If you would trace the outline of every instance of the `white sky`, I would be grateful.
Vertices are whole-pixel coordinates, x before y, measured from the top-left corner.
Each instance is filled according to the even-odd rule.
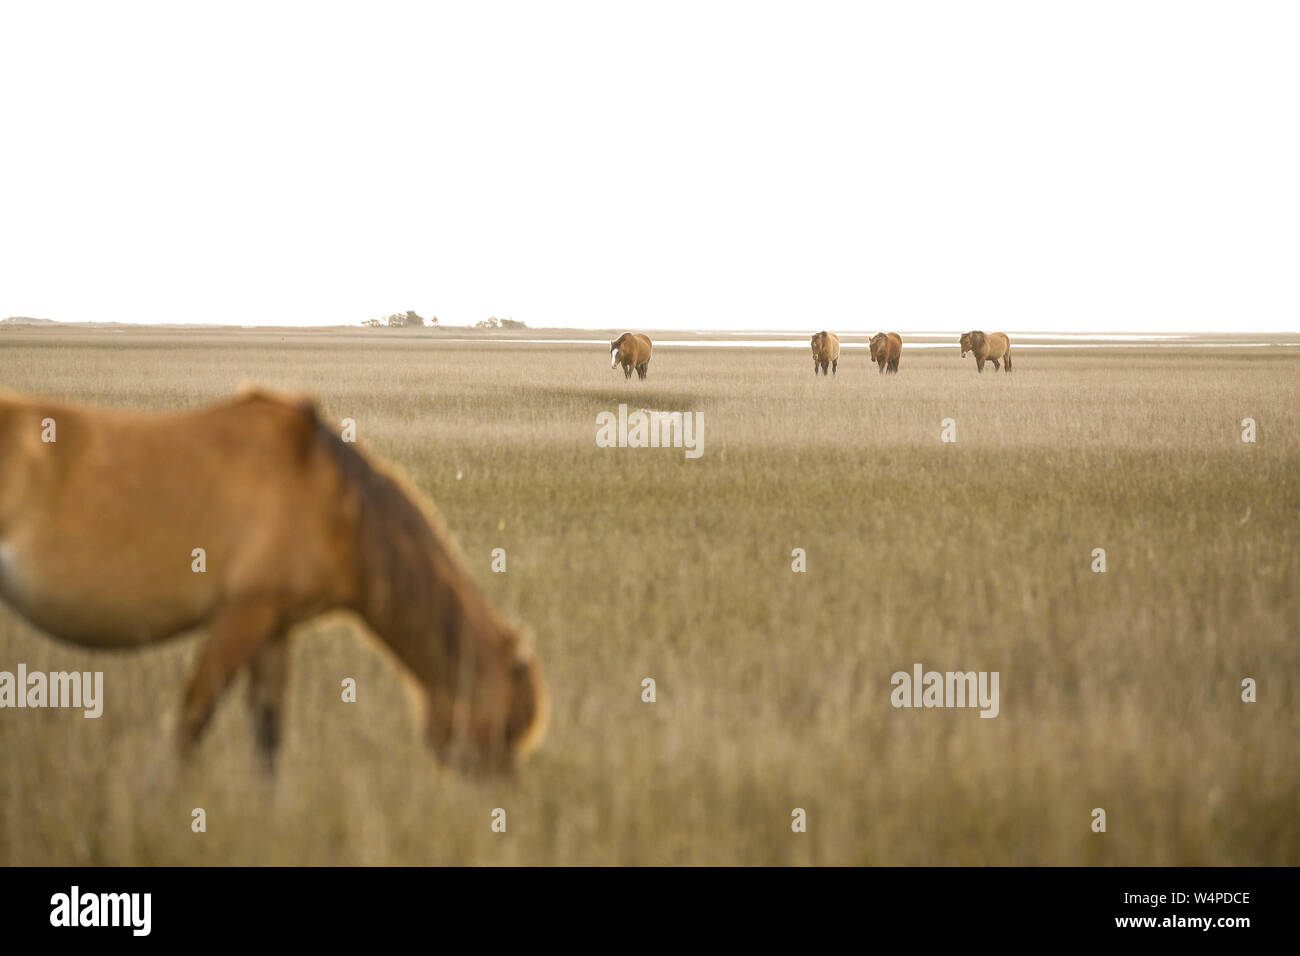
[[[337,325],[408,308],[456,325],[505,314],[535,326],[773,329],[1300,330],[1300,4],[1285,2],[1091,2],[621,3],[67,3],[0,0],[0,313],[69,320]]]

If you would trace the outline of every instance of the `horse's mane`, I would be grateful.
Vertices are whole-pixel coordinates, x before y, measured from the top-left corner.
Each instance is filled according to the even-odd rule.
[[[476,657],[495,658],[508,685],[508,705],[499,715],[505,748],[519,756],[535,748],[544,735],[549,713],[549,695],[527,631],[516,629],[483,597],[436,509],[397,468],[380,466],[317,419],[317,442],[338,468],[354,533],[358,595],[356,608],[379,640],[386,644],[426,692],[439,686],[461,697],[473,692],[462,682],[477,669]],[[442,715],[435,735],[446,740],[459,733],[454,712]]]
[[[466,569],[466,563],[436,510],[407,477],[391,466],[381,467],[351,443],[345,441],[316,416],[317,444],[337,466],[350,501],[359,588],[359,611],[381,638],[415,670],[450,665],[449,679],[466,642],[462,638],[473,632],[496,638],[512,631],[482,596]],[[402,648],[402,636],[441,635],[441,661],[412,661],[407,655],[423,655],[432,648]]]
[[[973,331],[969,333],[970,335],[970,343],[973,350],[977,350],[984,346],[986,338],[985,334],[981,331]]]

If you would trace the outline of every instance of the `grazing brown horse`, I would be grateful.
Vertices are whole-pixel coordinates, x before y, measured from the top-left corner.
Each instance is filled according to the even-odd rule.
[[[897,373],[901,355],[902,343],[901,337],[896,333],[879,333],[872,337],[869,343],[871,359],[878,364],[880,374],[888,373]]]
[[[529,641],[486,602],[435,510],[405,479],[360,451],[320,420],[313,405],[254,390],[218,405],[167,415],[82,407],[0,393],[0,597],[28,622],[56,637],[90,648],[122,649],[155,644],[194,627],[208,630],[182,700],[178,740],[183,756],[195,747],[233,676],[247,666],[257,742],[269,768],[279,743],[289,659],[287,637],[294,625],[336,608],[356,612],[422,691],[425,738],[441,761],[470,771],[505,771],[541,740],[548,709],[545,681]]]
[[[814,376],[820,370],[822,374],[834,374],[837,369],[839,350],[839,340],[835,334],[823,331],[811,336],[811,347],[814,359]],[[830,372],[826,372],[829,366]]]
[[[626,332],[611,343],[611,370],[622,364],[626,378],[630,379],[634,367],[640,380],[646,379],[652,348],[651,340],[644,334]]]
[[[986,334],[980,331],[972,331],[962,334],[960,341],[962,359],[969,352],[973,353],[976,359],[977,371],[982,373],[983,368],[986,361],[993,363],[995,371],[999,369],[999,361],[1005,362],[1004,372],[1008,373],[1012,372],[1012,363],[1009,338],[1003,333]]]

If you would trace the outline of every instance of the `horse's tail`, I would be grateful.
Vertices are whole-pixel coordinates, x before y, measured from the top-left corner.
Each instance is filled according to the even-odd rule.
[[[1009,346],[1004,356],[1004,360],[1006,371],[1009,372],[1012,370],[1012,361]]]

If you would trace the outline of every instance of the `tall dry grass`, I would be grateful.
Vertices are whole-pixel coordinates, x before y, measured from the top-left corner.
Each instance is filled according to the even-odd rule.
[[[862,351],[846,350],[834,380],[812,378],[810,355],[781,350],[657,350],[647,383],[625,382],[601,347],[449,344],[392,335],[77,333],[53,331],[0,336],[0,386],[95,402],[164,409],[195,405],[253,381],[317,393],[329,417],[353,417],[368,448],[400,463],[437,503],[491,598],[534,627],[555,697],[549,741],[514,783],[479,783],[437,770],[422,747],[400,678],[348,618],[325,619],[297,635],[283,766],[274,785],[258,777],[240,681],[223,704],[195,765],[184,771],[171,758],[171,725],[196,636],[136,654],[91,653],[54,642],[0,611],[0,668],[104,670],[107,706],[98,722],[63,711],[0,711],[0,863],[1300,864],[1300,743],[1297,735],[1300,599],[1300,353],[1290,349],[1020,351],[1014,376],[978,375],[956,352],[904,352],[900,376],[881,379]],[[703,411],[705,455],[694,462],[675,450],[598,449],[594,417],[619,405]],[[891,708],[890,674],[920,661],[929,669],[1000,671],[1001,714]],[[489,574],[491,548],[507,548],[508,573]],[[340,702],[342,677],[357,678],[359,702]],[[958,443],[939,442],[941,418],[956,419]],[[1258,443],[1240,442],[1240,420],[1258,420]],[[1107,809],[1108,833],[1090,832],[1092,808]],[[1240,680],[1258,680],[1258,703],[1240,701]],[[792,808],[807,809],[808,833],[791,833]],[[1107,549],[1108,573],[1089,571],[1094,547]],[[507,834],[489,830],[494,807],[507,809]],[[807,549],[808,573],[791,573],[794,547]],[[642,678],[657,680],[658,702],[641,703]],[[207,833],[190,832],[193,807],[207,810]]]

